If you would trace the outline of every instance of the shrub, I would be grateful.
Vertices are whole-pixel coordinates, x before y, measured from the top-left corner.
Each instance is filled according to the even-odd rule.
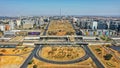
[[[6,52],[6,50],[4,49],[2,50],[0,51],[2,52]]]
[[[94,50],[98,51],[96,52],[102,51],[98,48]]]

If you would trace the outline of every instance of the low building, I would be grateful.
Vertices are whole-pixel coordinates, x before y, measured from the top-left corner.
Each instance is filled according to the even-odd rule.
[[[5,31],[4,33],[4,37],[12,37],[16,36],[16,32],[12,31]]]
[[[20,36],[27,36],[27,31],[20,31],[15,33],[17,34],[15,35]]]
[[[40,32],[28,32],[28,35],[40,35]]]

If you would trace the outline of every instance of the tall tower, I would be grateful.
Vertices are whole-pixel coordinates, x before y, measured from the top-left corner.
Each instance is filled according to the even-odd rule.
[[[62,14],[61,13],[61,7],[60,10],[60,18]]]

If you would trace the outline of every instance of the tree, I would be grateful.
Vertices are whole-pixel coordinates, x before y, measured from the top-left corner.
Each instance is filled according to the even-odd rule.
[[[103,56],[105,60],[109,60],[113,57],[112,56],[111,54],[107,54]]]
[[[36,28],[37,27],[36,24],[37,23],[33,24],[33,28]]]
[[[48,34],[51,35],[56,35],[57,33],[58,32],[48,31]]]
[[[71,32],[67,32],[66,35],[73,35],[75,33]]]
[[[33,64],[33,68],[37,68],[37,67],[36,63],[34,66]]]
[[[33,62],[33,60],[32,60],[27,64],[32,64]]]

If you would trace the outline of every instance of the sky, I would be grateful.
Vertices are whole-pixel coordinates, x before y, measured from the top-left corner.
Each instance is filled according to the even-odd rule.
[[[47,15],[60,15],[60,8],[61,10],[61,14],[64,15],[120,15],[120,0],[0,0],[0,16],[32,16]]]

